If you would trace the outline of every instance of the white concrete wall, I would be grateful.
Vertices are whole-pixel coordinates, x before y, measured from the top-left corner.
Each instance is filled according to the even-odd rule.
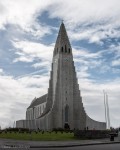
[[[16,121],[16,127],[19,128],[25,128],[32,129],[36,129],[36,120],[20,120]]]
[[[106,123],[104,122],[99,122],[92,119],[88,116],[86,116],[86,128],[87,126],[89,130],[106,130]]]

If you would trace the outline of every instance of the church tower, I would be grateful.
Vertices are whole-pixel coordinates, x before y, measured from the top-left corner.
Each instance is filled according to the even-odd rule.
[[[72,50],[66,30],[64,24],[62,23],[60,27],[54,50],[53,57],[52,66],[51,77],[48,91],[48,95],[46,107],[47,109],[48,107],[51,112],[52,116],[50,117],[52,121],[50,124],[52,125],[52,128],[65,128],[69,127],[71,129],[84,129],[86,126],[86,114],[83,106],[82,99],[79,88],[78,80],[77,80],[75,68],[73,59]]]

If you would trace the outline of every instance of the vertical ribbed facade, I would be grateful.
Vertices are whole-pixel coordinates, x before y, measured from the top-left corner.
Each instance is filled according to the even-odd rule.
[[[81,96],[80,95],[79,87],[76,75],[74,63],[73,59],[72,50],[66,30],[64,24],[62,23],[60,27],[60,28],[56,42],[53,55],[52,70],[51,78],[52,86],[49,86],[49,90],[51,89],[52,93],[50,95],[52,95],[52,100],[49,99],[49,94],[48,95],[48,104],[50,100],[51,101],[52,101],[51,115],[52,120],[51,125],[52,123],[52,128],[64,128],[66,124],[72,129],[76,128],[77,129],[84,129],[86,126],[86,114],[83,107],[82,100]]]

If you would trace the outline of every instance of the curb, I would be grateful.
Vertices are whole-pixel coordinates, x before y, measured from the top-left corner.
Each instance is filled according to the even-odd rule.
[[[107,143],[103,142],[105,143],[95,143],[81,144],[67,145],[56,145],[42,146],[36,146],[38,145],[34,146],[30,146],[30,148],[56,148],[69,147],[73,147],[84,146],[95,145],[99,145],[112,144],[120,144],[120,142],[105,142]]]

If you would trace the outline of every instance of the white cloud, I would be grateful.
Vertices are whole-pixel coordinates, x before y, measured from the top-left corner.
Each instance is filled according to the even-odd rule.
[[[96,58],[101,58],[103,51],[102,50],[97,52],[91,53],[93,52],[89,52],[87,49],[80,47],[75,47],[77,48],[73,48],[73,53],[74,57],[78,57],[77,58],[79,57],[83,57],[89,59],[87,58],[91,59],[89,58],[96,59],[94,58],[98,59]]]
[[[112,66],[120,66],[120,59],[112,61]]]
[[[43,10],[44,10],[49,6],[50,2],[49,0],[48,0],[43,3],[42,1],[36,0],[18,0],[16,3],[16,0],[10,0],[12,1],[6,0],[0,2],[1,14],[0,15],[0,29],[6,29],[6,25],[9,24],[14,25],[14,28],[20,28],[21,31],[24,32],[28,33],[34,36],[39,36],[39,38],[47,34],[51,33],[51,31],[50,27],[47,26],[39,23],[38,25],[37,20],[37,16],[40,16]]]
[[[69,30],[70,36],[71,34],[71,39],[74,40],[88,39],[90,42],[95,43],[102,44],[100,41],[109,37],[112,38],[116,37],[120,37],[119,30],[120,29],[116,29],[120,26],[120,7],[119,9],[120,1],[118,0],[114,0],[116,1],[110,0],[105,0],[107,1],[101,0],[103,1],[93,0],[90,1],[86,0],[77,0],[69,2],[69,0],[64,1],[62,0],[58,1],[54,3],[52,9],[49,9],[49,13],[51,17],[58,17],[65,20],[66,23]]]
[[[25,118],[25,113],[26,109],[30,104],[34,97],[38,97],[46,93],[47,93],[48,83],[48,79],[49,79],[48,75],[43,75],[37,76],[35,75],[22,77],[18,79],[14,79],[12,76],[0,75],[0,100],[1,98],[0,105],[0,117],[1,119],[0,124],[2,127],[6,127],[10,123],[11,126],[14,120]]]
[[[52,44],[47,46],[48,45],[46,45],[39,43],[32,42],[28,41],[13,41],[13,46],[16,48],[16,52],[15,52],[18,56],[18,58],[14,58],[16,59],[12,62],[22,61],[27,62],[31,62],[35,59],[38,58],[36,59],[40,59],[46,61],[47,64],[49,60],[50,62],[52,58],[53,46]],[[35,64],[34,66],[36,66]]]
[[[44,3],[41,2],[43,1],[35,0],[34,2],[31,0],[27,1],[29,0],[18,0],[16,4],[16,1],[14,0],[10,0],[12,1],[6,0],[0,2],[1,3],[2,11],[3,9],[1,16],[1,24],[3,24],[3,25],[7,23],[16,24],[17,24],[24,28],[27,26],[30,26],[33,22],[35,18],[33,17],[37,12],[38,11],[42,10],[47,4],[48,6],[48,1]]]
[[[94,43],[102,44],[101,40],[105,39],[109,37],[111,38],[120,37],[120,32],[118,28],[119,26],[120,28],[120,7],[119,9],[120,1],[118,0],[105,0],[107,1],[101,0],[102,1],[96,0],[90,0],[92,1],[84,0],[74,0],[76,1],[62,0],[58,1],[52,0],[47,0],[43,3],[42,1],[36,0],[18,0],[16,4],[16,0],[5,0],[0,2],[1,13],[0,20],[0,27],[4,29],[6,24],[12,24],[17,25],[24,31],[30,33],[34,36],[41,37],[47,34],[51,33],[51,29],[47,25],[43,25],[39,21],[39,25],[36,18],[41,15],[43,11],[48,11],[49,13],[48,12],[49,17],[54,18],[59,18],[64,19],[67,25],[72,40],[77,40],[86,39],[90,40],[88,41]]]
[[[32,58],[28,57],[28,58],[24,56],[20,56],[19,58],[15,58],[13,61],[14,63],[19,61],[24,62],[32,62],[34,60]]]
[[[49,63],[49,61],[45,61],[45,62],[36,63],[32,65],[34,68],[41,68],[42,67],[49,68],[50,61]]]
[[[3,69],[0,68],[0,74],[3,74]]]
[[[66,1],[60,0],[59,2],[57,1],[56,3],[56,0],[54,5],[57,6],[52,8],[53,9],[49,9],[51,17],[55,17],[59,16],[64,19],[68,21],[68,20],[70,21],[71,20],[74,24],[72,25],[82,22],[80,23],[88,22],[90,23],[104,21],[104,22],[109,21],[109,22],[112,21],[112,22],[116,20],[117,22],[117,20],[120,16],[119,17],[120,11],[119,7],[120,1],[118,0],[114,0],[116,1],[110,0],[105,0],[107,1],[101,0],[103,1],[95,0],[90,0],[92,1],[84,0],[77,0],[70,2],[67,0]]]

